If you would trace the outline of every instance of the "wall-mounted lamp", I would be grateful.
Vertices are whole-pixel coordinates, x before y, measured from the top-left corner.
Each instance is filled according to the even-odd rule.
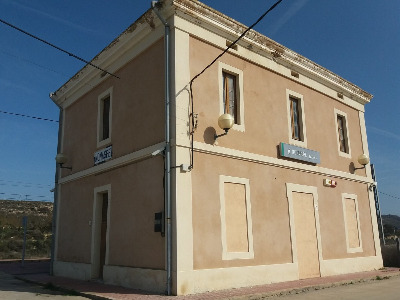
[[[377,182],[374,182],[369,185],[369,190],[372,191],[373,191],[373,189],[377,187]]]
[[[218,119],[218,126],[225,131],[223,134],[218,135],[214,134],[214,140],[215,140],[220,137],[223,136],[227,135],[229,130],[231,129],[234,123],[234,119],[232,115],[228,114],[222,114]]]
[[[362,166],[363,167],[355,168],[353,169],[355,170],[360,169],[364,169],[365,167],[369,162],[370,161],[368,156],[364,154],[362,154],[358,157],[358,161]]]
[[[71,170],[72,170],[72,167],[67,167],[62,165],[67,162],[68,159],[67,156],[62,153],[58,153],[55,158],[57,165],[58,163],[60,168],[65,168]]]

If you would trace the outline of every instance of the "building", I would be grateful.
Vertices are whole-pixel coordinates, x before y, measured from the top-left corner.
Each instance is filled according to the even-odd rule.
[[[53,269],[55,274],[87,280],[100,279],[106,283],[160,292],[167,290],[175,295],[370,270],[382,267],[381,254],[370,168],[367,161],[358,162],[359,154],[369,155],[363,109],[373,96],[346,80],[255,31],[251,31],[201,75],[190,81],[200,72],[245,30],[245,26],[198,1],[182,0],[165,0],[145,13],[113,42],[93,59],[92,63],[109,72],[86,66],[50,97],[60,108],[60,135],[58,149],[57,187],[55,195],[56,223]],[[234,125],[225,136],[218,126],[218,117],[227,112],[234,117]]]

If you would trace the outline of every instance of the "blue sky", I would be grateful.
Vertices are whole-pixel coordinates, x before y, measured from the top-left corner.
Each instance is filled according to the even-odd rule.
[[[382,212],[400,215],[400,195],[398,179],[400,175],[400,128],[398,115],[400,111],[400,61],[397,56],[400,51],[400,0],[375,1],[371,0],[285,0],[254,29],[332,71],[375,96],[366,107],[366,121],[371,160],[375,165],[378,179]],[[0,18],[85,59],[90,60],[150,7],[150,1],[129,0],[106,1],[0,0]],[[5,25],[0,22],[0,110],[58,120],[58,110],[48,97],[49,93],[56,90],[79,70],[84,64]],[[58,126],[56,122],[42,121],[0,113],[0,198],[15,199],[52,200],[52,195],[49,190],[53,187]],[[214,1],[208,0],[202,2],[249,26],[276,1],[274,0],[231,1],[225,0]]]

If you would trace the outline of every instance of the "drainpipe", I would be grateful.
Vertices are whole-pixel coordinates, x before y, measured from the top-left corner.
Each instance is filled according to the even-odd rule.
[[[154,12],[165,27],[164,43],[165,59],[165,140],[166,144],[165,149],[165,184],[164,197],[166,214],[166,228],[167,250],[166,257],[167,285],[167,295],[171,295],[172,277],[171,278],[172,268],[172,240],[171,207],[171,162],[170,131],[170,57],[169,51],[170,37],[170,27],[166,20],[161,15],[158,10],[157,6],[160,2],[156,1],[152,1],[151,6]]]
[[[55,248],[56,235],[57,223],[58,198],[58,181],[60,169],[56,163],[55,182],[55,186],[53,191],[54,195],[53,205],[52,220],[52,235],[51,252],[50,275],[54,275]],[[50,96],[51,100],[58,106],[59,110],[59,120],[58,137],[57,150],[57,154],[60,153],[61,149],[62,128],[63,112],[62,107],[57,104],[54,100],[54,93],[51,93]]]

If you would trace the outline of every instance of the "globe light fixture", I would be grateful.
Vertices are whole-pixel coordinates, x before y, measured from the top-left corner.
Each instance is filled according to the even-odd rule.
[[[360,169],[364,169],[369,162],[370,162],[369,157],[365,154],[361,154],[358,158],[358,163],[363,166],[362,167],[356,168],[353,169],[355,170]]]
[[[55,158],[57,164],[59,164],[59,167],[62,168],[63,168],[67,169],[72,170],[72,167],[67,167],[62,165],[67,162],[68,159],[67,156],[62,153],[58,153]]]
[[[229,130],[233,127],[234,121],[234,119],[232,115],[228,114],[222,114],[218,119],[218,126],[225,131],[223,134],[218,135],[214,134],[214,140],[215,140],[220,137],[223,136],[227,135]]]

